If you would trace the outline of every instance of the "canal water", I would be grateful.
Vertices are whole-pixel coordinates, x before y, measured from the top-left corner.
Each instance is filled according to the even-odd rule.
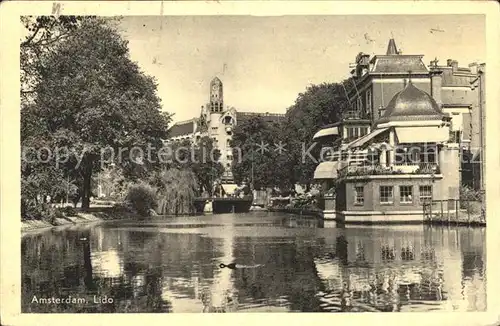
[[[277,213],[256,212],[245,214],[230,214],[172,218],[148,222],[124,221],[51,230],[41,233],[24,235],[22,239],[22,312],[88,313],[97,312],[280,312],[447,311],[486,311],[486,262],[485,228],[412,226],[339,226],[310,218]],[[220,268],[221,263],[228,264],[233,262],[237,264],[238,269]],[[50,298],[60,303],[47,303]]]

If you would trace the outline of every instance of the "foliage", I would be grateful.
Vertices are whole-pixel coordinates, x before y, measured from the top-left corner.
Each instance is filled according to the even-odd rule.
[[[347,177],[363,176],[376,175],[399,175],[404,173],[401,169],[396,169],[396,170],[378,165],[370,166],[347,166],[340,170],[339,171],[339,175],[338,179],[344,179]]]
[[[258,190],[263,188],[276,186],[288,188],[292,185],[288,177],[291,172],[291,167],[286,159],[287,155],[286,151],[280,155],[273,146],[280,140],[280,125],[265,122],[259,115],[248,120],[238,124],[234,130],[231,145],[234,150],[232,171],[236,183],[241,184],[245,182],[249,184],[253,182],[254,188]],[[260,146],[266,144],[270,145],[264,150]]]
[[[253,177],[256,189],[276,186],[285,191],[293,188],[296,183],[304,185],[309,190],[318,161],[321,148],[313,142],[313,136],[322,126],[340,121],[341,112],[349,108],[342,84],[336,83],[324,83],[322,84],[309,86],[304,93],[299,94],[295,104],[288,109],[284,120],[277,124],[270,124],[257,117],[239,124],[235,129],[231,146],[241,148],[243,160],[233,165],[233,174],[237,183],[251,180],[252,160],[254,168],[254,173]],[[270,144],[269,151],[261,153],[256,145],[262,143]],[[286,149],[280,153],[274,150],[279,141]],[[310,153],[311,157],[305,153]]]
[[[72,217],[77,216],[77,210],[73,207],[69,206],[65,206],[62,210],[65,215],[68,216]]]
[[[61,219],[65,219],[66,215],[62,209],[60,208],[55,208],[54,211],[54,218]]]
[[[321,199],[319,195],[298,195],[294,200],[293,204],[293,208],[297,208],[314,210],[318,208],[319,202]]]
[[[460,195],[460,200],[465,202],[470,201],[483,201],[483,195],[481,191],[473,189],[473,188],[466,186],[461,186],[459,191]]]
[[[25,103],[31,100],[34,92],[33,88],[40,80],[40,72],[44,67],[40,59],[48,52],[49,52],[59,43],[63,41],[75,31],[80,25],[83,20],[94,18],[89,16],[84,17],[80,16],[39,16],[35,17],[31,16],[21,16],[21,23],[27,33],[20,43],[21,99]]]
[[[336,190],[337,190],[336,186],[334,186],[332,187],[325,192],[324,196],[327,197],[334,197],[336,194]]]
[[[134,210],[141,216],[145,217],[150,215],[150,209],[157,209],[157,202],[156,191],[153,187],[148,184],[140,182],[142,183],[133,184],[129,187],[127,196],[126,201],[130,206]]]
[[[197,195],[197,190],[198,184],[195,174],[189,169],[170,168],[154,174],[152,178],[151,182],[157,190],[157,195],[159,203],[157,213],[163,215],[171,215],[188,214],[193,213],[195,209],[193,205],[194,199]]]
[[[57,37],[57,41],[39,41],[46,47],[44,51],[35,51],[36,64],[28,59],[30,69],[34,69],[30,83],[31,100],[23,102],[21,114],[21,139],[24,147],[40,148],[46,146],[51,149],[67,147],[71,150],[68,162],[59,167],[46,167],[55,163],[33,164],[23,169],[23,179],[34,173],[38,179],[43,175],[51,175],[42,178],[58,183],[65,178],[75,179],[83,208],[88,208],[91,195],[93,174],[101,169],[101,150],[110,149],[106,153],[115,153],[114,161],[123,171],[126,178],[136,180],[147,175],[148,170],[158,168],[157,160],[138,160],[139,154],[133,154],[129,151],[134,147],[145,153],[149,151],[154,159],[162,143],[161,139],[166,137],[170,115],[161,112],[160,101],[156,93],[156,81],[143,73],[129,57],[127,43],[108,19],[100,18],[71,19],[58,25],[51,18],[47,20],[37,20],[37,25],[32,26],[25,44],[36,44],[37,35],[43,28],[42,36],[51,37],[58,34],[49,29],[55,26],[71,26],[70,32],[60,32],[65,37]],[[33,201],[35,193],[44,195],[47,189],[37,187],[24,190],[24,197]],[[129,150],[117,158],[120,148]],[[81,165],[76,164],[80,155]],[[28,184],[35,184],[28,179]],[[106,162],[112,161],[108,156]]]
[[[206,136],[199,139],[195,144],[188,140],[174,143],[170,145],[170,152],[172,155],[165,167],[169,168],[173,168],[181,170],[186,169],[193,172],[199,185],[198,190],[201,195],[205,190],[211,197],[213,190],[213,186],[214,182],[220,179],[225,169],[219,161],[221,155],[220,151],[214,145],[214,141],[210,137]]]
[[[439,166],[435,166],[431,164],[421,163],[418,168],[415,172],[415,174],[439,174],[440,172]]]
[[[308,191],[313,179],[314,170],[317,166],[318,162],[308,157],[304,158],[303,153],[312,146],[311,156],[318,159],[321,148],[313,143],[313,137],[316,132],[324,126],[340,121],[341,113],[348,109],[348,104],[344,89],[341,83],[322,83],[322,84],[309,86],[304,93],[299,94],[295,104],[288,109],[284,123],[282,127],[283,132],[282,139],[286,140],[292,170],[293,174],[291,178],[294,183],[305,185]]]

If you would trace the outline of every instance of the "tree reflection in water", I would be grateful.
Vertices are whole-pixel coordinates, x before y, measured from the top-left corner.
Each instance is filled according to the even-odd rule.
[[[413,227],[409,229],[356,227],[348,228],[319,228],[310,221],[294,220],[297,227],[293,227],[280,221],[267,221],[266,226],[232,225],[221,238],[179,228],[144,227],[122,228],[99,226],[81,230],[50,231],[42,234],[25,236],[22,240],[22,312],[216,312],[249,311],[351,311],[424,311],[439,310],[482,311],[486,310],[484,246],[484,233],[481,229]],[[86,297],[90,301],[86,304],[31,304],[34,294],[38,297]],[[258,268],[220,271],[218,264],[222,262],[228,263],[231,258],[239,264],[263,264]],[[92,303],[93,295],[115,299],[111,304]],[[222,303],[214,304],[214,294],[222,298]],[[218,228],[208,224],[205,231],[212,235],[210,228]]]

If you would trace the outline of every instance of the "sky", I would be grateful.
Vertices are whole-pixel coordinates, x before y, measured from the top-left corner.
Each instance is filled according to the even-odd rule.
[[[426,65],[437,56],[440,64],[446,64],[447,58],[459,60],[459,66],[465,66],[474,61],[484,62],[486,55],[485,24],[484,15],[377,15],[367,16],[357,15],[339,16],[330,15],[326,16],[279,16],[267,17],[245,16],[129,16],[122,19],[119,29],[129,43],[131,59],[137,62],[144,72],[156,78],[163,109],[174,114],[174,121],[186,120],[199,116],[201,106],[208,102],[210,80],[218,75],[224,85],[224,104],[242,111],[283,113],[294,103],[299,93],[304,92],[309,84],[340,81],[349,76],[349,66],[359,52],[371,54],[385,54],[389,39],[393,36],[402,54],[423,54]]]

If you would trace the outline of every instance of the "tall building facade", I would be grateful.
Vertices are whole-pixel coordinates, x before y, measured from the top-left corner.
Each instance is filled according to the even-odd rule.
[[[375,123],[384,113],[385,109],[395,94],[404,89],[410,80],[419,89],[431,95],[443,112],[451,117],[450,137],[454,137],[461,149],[463,165],[461,169],[463,182],[476,189],[484,188],[483,167],[481,163],[484,159],[481,153],[484,148],[484,106],[485,64],[470,63],[467,67],[461,67],[457,61],[452,59],[447,59],[445,64],[440,64],[436,58],[427,65],[423,62],[423,54],[404,54],[398,50],[395,39],[390,39],[385,54],[372,56],[360,52],[356,57],[351,72],[351,81],[346,90],[349,99],[350,109],[343,114],[341,131],[344,141],[348,142],[369,133],[373,128]]]
[[[385,55],[371,56],[361,53],[357,56],[349,86],[346,91],[350,106],[338,123],[324,127],[315,134],[314,139],[330,149],[331,157],[319,164],[315,172],[315,179],[322,182],[324,189],[336,188],[333,200],[325,203],[325,217],[345,220],[370,222],[417,221],[422,219],[422,205],[430,200],[443,202],[459,200],[459,185],[466,183],[479,190],[483,187],[481,163],[476,164],[465,161],[480,156],[484,146],[484,65],[473,64],[466,68],[459,67],[457,60],[447,60],[446,65],[438,65],[437,59],[426,65],[423,61],[423,55],[404,55],[397,49],[396,42],[391,38]]]
[[[225,106],[224,97],[224,86],[221,80],[217,76],[209,83],[209,96],[208,103],[202,106],[198,117],[186,121],[176,122],[169,131],[169,137],[166,141],[166,144],[177,141],[188,140],[195,142],[206,136],[211,137],[214,143],[221,153],[220,162],[225,169],[221,182],[225,183],[233,183],[232,167],[233,161],[233,149],[230,143],[232,139],[234,129],[236,126],[253,117],[259,116],[265,121],[270,123],[280,121],[284,116],[284,114],[270,113],[240,112],[233,107]]]

